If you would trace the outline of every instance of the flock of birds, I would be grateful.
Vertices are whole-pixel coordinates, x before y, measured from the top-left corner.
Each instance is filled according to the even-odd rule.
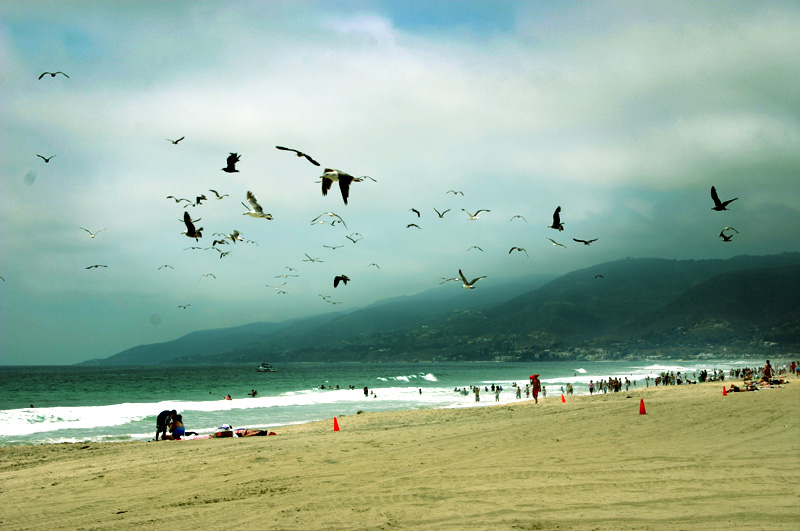
[[[352,184],[368,180],[378,182],[370,176],[357,177],[337,169],[324,168],[320,178],[322,195],[327,196],[334,182],[338,183],[344,206],[348,204]],[[199,207],[208,199],[204,193],[192,199],[171,195],[165,196],[184,208],[181,222],[186,229],[180,233],[198,243],[203,237],[204,228],[197,225],[201,218],[194,219],[187,207]],[[229,233],[215,233],[211,247],[188,246],[185,250],[216,250],[220,259],[229,255],[231,251],[224,251],[221,247],[242,242],[258,245],[254,240],[245,240],[237,229]],[[240,202],[245,210],[242,215],[269,221],[274,219],[273,215],[266,212],[253,192],[247,189],[245,196],[246,202]],[[345,220],[335,212],[329,211],[321,214],[311,220],[310,225],[326,224],[333,226],[340,224],[347,230]],[[478,281],[488,277],[484,275],[468,279],[460,268],[457,277],[442,277],[439,285],[454,281],[461,282],[463,288],[473,290]],[[299,276],[293,267],[285,266],[289,272],[274,276],[286,280],[281,284],[276,286],[265,284],[278,294],[288,295],[287,291],[281,288],[287,285],[287,279]],[[221,171],[230,174],[240,173],[236,166],[241,160],[240,153],[230,152]],[[321,167],[320,163],[308,154],[297,149],[281,146],[275,146],[278,150],[291,153],[316,167]],[[711,186],[711,195],[714,211],[725,211],[730,204],[739,198],[720,201],[715,186]],[[553,211],[551,224],[546,227],[560,233],[564,231],[564,223],[561,218],[562,209],[560,205]],[[479,221],[481,214],[492,212],[488,209],[480,209],[472,212],[462,208],[468,221]],[[736,229],[727,226],[718,234],[723,243],[731,242]],[[351,278],[345,274],[339,274],[333,277],[333,287],[346,286]],[[573,242],[588,246],[596,242],[598,238],[584,239],[572,237]],[[522,253],[529,258],[529,253],[524,247],[511,246],[507,254]],[[354,244],[364,238],[360,233],[354,232],[345,237]],[[39,76],[40,80],[48,75],[53,78],[59,75],[70,78],[65,72],[44,72]],[[94,231],[79,226],[94,240],[105,228]],[[230,196],[208,188],[213,195],[212,199],[221,200]],[[330,295],[319,294],[324,302],[341,305],[341,301],[334,301]],[[182,136],[175,139],[165,138],[170,144],[177,146],[187,138]],[[306,253],[304,262],[319,263],[324,261],[320,258],[313,257]],[[442,220],[451,208],[442,210],[432,207],[438,217]],[[509,222],[517,220],[528,223],[527,219],[519,213],[510,217]],[[455,196],[465,196],[463,191],[450,189],[446,193]],[[49,163],[56,155],[45,156],[37,154],[45,163]],[[106,264],[92,264],[85,269],[108,268]],[[548,237],[553,246],[568,248],[564,244]],[[409,208],[420,220],[423,214],[416,208]],[[423,229],[416,223],[407,223],[406,228]],[[335,250],[344,245],[323,245],[326,249]],[[206,273],[199,278],[217,278],[213,273]],[[170,264],[163,264],[158,269],[174,269]],[[483,252],[481,247],[474,245],[466,251],[474,249]],[[377,263],[370,263],[367,267],[381,268]],[[184,304],[177,307],[185,310],[192,304]],[[594,279],[602,279],[603,275],[597,274]]]

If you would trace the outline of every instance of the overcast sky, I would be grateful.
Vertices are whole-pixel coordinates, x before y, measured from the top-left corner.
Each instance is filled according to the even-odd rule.
[[[700,259],[800,251],[800,6],[795,2],[438,2],[434,1],[288,2],[10,2],[0,4],[0,321],[0,364],[64,364],[111,355],[136,345],[172,340],[193,331],[358,308],[383,298],[435,289],[461,291],[460,282],[439,286],[440,277],[487,275],[476,285],[481,291],[535,273],[559,274],[626,257]],[[299,148],[327,167],[376,179],[353,183],[346,207],[335,182],[327,197],[321,196],[321,169],[274,146]],[[243,216],[246,191],[251,190],[274,221]],[[237,229],[246,241],[216,246],[229,255],[210,248],[215,234]],[[181,234],[187,209],[204,229],[200,242]],[[310,225],[312,219],[329,210],[341,216],[348,226]],[[738,197],[725,212],[712,212],[711,185],[723,200]],[[220,172],[230,151],[240,153],[239,173]],[[203,193],[209,199],[195,208],[175,203],[168,195],[193,199]],[[557,205],[562,207],[563,233],[547,228]],[[725,225],[739,230],[727,244],[718,237]],[[333,277],[346,273],[352,281],[333,289]],[[490,209],[471,222],[462,210]],[[587,247],[571,239],[598,239]],[[216,201],[210,188],[228,196]],[[361,233],[356,244],[345,236]]]

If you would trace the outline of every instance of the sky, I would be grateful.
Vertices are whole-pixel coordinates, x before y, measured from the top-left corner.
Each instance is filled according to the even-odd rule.
[[[487,276],[474,286],[485,290],[536,274],[560,274],[627,257],[701,260],[800,251],[800,4],[793,2],[638,2],[502,1],[90,2],[11,0],[0,5],[0,364],[67,364],[110,356],[133,346],[172,340],[194,331],[358,309],[382,299],[435,289],[461,291],[461,282],[438,283],[443,278]],[[336,183],[324,198],[319,181],[325,167],[372,178],[351,184],[347,206]],[[246,191],[252,191],[272,220],[243,216]],[[182,234],[186,210],[204,230],[199,242]],[[336,212],[348,226],[310,223],[325,212]],[[711,185],[723,200],[738,198],[723,212],[712,211]],[[230,152],[239,153],[238,174],[221,171]],[[321,163],[320,168],[277,147],[297,148]],[[194,207],[165,197],[194,198],[203,194],[209,199]],[[245,241],[211,244],[237,229]],[[559,205],[564,231],[548,228]],[[718,236],[726,225],[739,230],[728,243]],[[348,275],[350,283],[332,287],[336,275]],[[489,210],[473,221],[464,211]],[[597,239],[589,247],[572,239]],[[218,201],[210,189],[229,195]]]

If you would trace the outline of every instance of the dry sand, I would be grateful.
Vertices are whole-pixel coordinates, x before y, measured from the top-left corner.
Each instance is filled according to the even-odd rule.
[[[530,401],[485,408],[362,414],[337,418],[342,431],[334,432],[332,420],[277,429],[278,436],[169,442],[41,445],[0,449],[0,527],[7,529],[103,529],[158,528],[315,530],[320,529],[742,529],[800,529],[800,379],[782,388],[723,396],[721,383],[659,388],[590,397],[550,397],[537,405]],[[644,400],[647,415],[639,415],[640,398]]]

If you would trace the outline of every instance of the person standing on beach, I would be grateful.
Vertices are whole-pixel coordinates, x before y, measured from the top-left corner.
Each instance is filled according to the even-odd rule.
[[[167,428],[171,421],[177,414],[177,410],[163,410],[157,417],[157,430],[155,436],[155,440],[158,441],[160,432],[162,435],[162,441],[166,435]]]
[[[539,374],[535,374],[530,376],[531,391],[535,401],[538,405],[538,396],[541,389],[541,384],[539,378]]]

